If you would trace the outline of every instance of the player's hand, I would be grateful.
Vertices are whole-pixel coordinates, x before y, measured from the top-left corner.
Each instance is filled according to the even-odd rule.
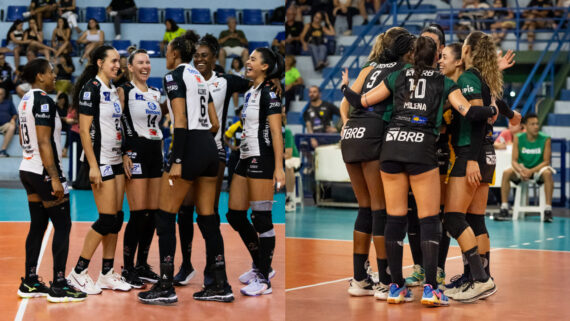
[[[59,200],[61,200],[64,196],[64,189],[62,184],[60,180],[58,179],[52,179],[51,182],[52,190],[51,194],[57,198]]]
[[[349,81],[348,72],[348,68],[345,68],[343,72],[342,70],[342,79],[341,88],[343,85],[347,85],[348,87]]]
[[[172,165],[169,172],[169,179],[174,180],[181,177],[181,164],[172,164]]]
[[[90,167],[89,174],[89,179],[91,184],[95,186],[95,188],[99,188],[100,187],[102,183],[102,179],[100,169],[97,167]]]
[[[131,170],[133,166],[133,165],[132,161],[128,155],[123,155],[123,165],[125,174],[127,178],[127,179],[131,179],[132,173],[131,175]]]
[[[514,59],[515,55],[514,51],[509,49],[503,57],[502,52],[503,51],[499,51],[497,55],[498,63],[499,70],[502,71],[506,69],[511,68],[515,63]]]
[[[522,119],[522,115],[517,111],[512,111],[514,112],[514,116],[509,120],[509,124],[513,126],[519,125]]]
[[[468,162],[467,160],[466,173],[466,177],[469,184],[475,187],[479,186],[479,184],[482,179],[479,166],[477,161],[475,161],[469,160]]]
[[[275,169],[274,171],[273,180],[273,184],[276,190],[277,191],[278,191],[285,186],[285,173],[283,169],[282,168],[280,169]]]
[[[311,138],[311,140],[310,140],[312,148],[315,149],[317,146],[318,148],[318,142],[315,138]]]

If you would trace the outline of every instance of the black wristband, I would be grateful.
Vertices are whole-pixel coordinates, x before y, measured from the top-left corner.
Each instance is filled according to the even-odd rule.
[[[361,95],[355,92],[346,85],[341,86],[341,90],[349,103],[354,107],[357,108],[364,108],[361,103]]]
[[[487,119],[487,118],[495,116],[497,112],[495,108],[492,106],[471,106],[465,116],[466,119],[472,122],[475,121],[479,121]]]
[[[186,142],[187,134],[186,136],[187,131],[185,129],[181,128],[175,128],[174,131],[173,136],[172,155],[173,163],[177,164],[181,164],[184,154],[184,150]]]
[[[497,100],[496,103],[500,113],[505,116],[509,119],[513,118],[514,114],[514,111],[509,107],[505,101],[501,100]]]

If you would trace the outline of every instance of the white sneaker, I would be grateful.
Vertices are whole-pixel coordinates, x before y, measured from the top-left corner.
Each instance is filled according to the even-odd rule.
[[[272,294],[272,288],[270,282],[266,280],[258,273],[255,278],[246,286],[241,289],[240,292],[245,295],[250,296],[256,296],[268,294]]]
[[[251,282],[256,278],[259,271],[255,266],[256,265],[252,264],[252,268],[238,277],[239,281],[243,284],[248,284]],[[269,279],[271,280],[276,275],[276,271],[272,269],[269,274]]]
[[[110,11],[109,13],[110,17],[113,17],[117,15],[119,13],[116,11]]]
[[[488,277],[490,278],[485,282],[476,281],[468,283],[462,290],[455,293],[452,299],[460,302],[467,303],[476,301],[476,300],[485,298],[493,294],[498,290],[492,278]]]
[[[352,296],[371,296],[375,295],[375,286],[371,279],[367,278],[361,281],[356,281],[355,279],[351,279],[350,281],[350,285],[348,289],[348,293]]]
[[[93,295],[100,294],[102,291],[100,287],[94,283],[92,279],[88,274],[88,269],[83,270],[81,273],[77,274],[73,268],[71,272],[67,278],[70,284],[81,291],[89,295]]]
[[[381,283],[377,283],[377,284],[375,287],[374,297],[379,300],[387,300],[389,292],[389,285]]]
[[[119,34],[115,36],[114,40],[121,40],[121,35]]]
[[[116,274],[112,268],[107,274],[100,273],[98,280],[96,284],[98,286],[102,289],[109,289],[113,290],[128,291],[132,289],[131,285],[127,283],[121,275],[117,273]]]
[[[379,272],[374,272],[372,268],[368,262],[367,271],[368,276],[371,278],[371,279],[374,284],[379,283]]]

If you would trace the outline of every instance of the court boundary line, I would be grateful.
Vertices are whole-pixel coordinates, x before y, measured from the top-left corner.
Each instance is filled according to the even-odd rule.
[[[53,226],[50,220],[46,232],[42,241],[40,252],[38,259],[38,264],[37,262],[36,270],[39,271],[39,270],[45,250],[49,241],[50,236],[53,229]],[[22,321],[24,316],[25,311],[27,307],[28,302],[31,298],[27,298],[25,299],[21,299],[17,313],[14,319],[14,321]]]

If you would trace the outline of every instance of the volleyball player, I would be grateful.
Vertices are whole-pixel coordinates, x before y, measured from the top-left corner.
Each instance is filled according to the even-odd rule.
[[[386,212],[383,187],[380,175],[380,163],[379,158],[384,132],[384,122],[382,118],[386,112],[390,112],[392,108],[392,100],[387,100],[366,109],[355,108],[348,118],[349,104],[347,100],[343,99],[340,110],[343,126],[341,145],[342,154],[359,206],[353,234],[353,263],[354,275],[350,282],[348,293],[353,296],[374,295],[379,299],[387,299],[390,281],[384,241],[384,231],[386,220]],[[358,93],[366,93],[381,83],[384,78],[392,72],[403,68],[406,63],[403,58],[412,48],[414,38],[406,29],[395,27],[388,30],[376,40],[381,43],[374,46],[381,51],[374,68],[370,66],[363,68],[351,89]],[[379,276],[379,284],[375,285],[366,272],[365,263],[368,259],[371,236],[373,236],[376,251]]]
[[[119,97],[124,110],[122,120],[125,138],[123,161],[126,178],[126,191],[130,212],[130,217],[125,229],[123,251],[124,264],[122,275],[133,288],[141,288],[144,280],[154,283],[158,281],[158,277],[150,268],[147,262],[148,254],[155,228],[154,221],[155,214],[158,208],[158,193],[163,162],[162,149],[162,132],[159,127],[162,117],[162,112],[160,102],[161,92],[157,89],[146,84],[151,72],[151,61],[145,49],[137,49],[128,58],[128,69],[132,80],[118,88]],[[139,244],[137,268],[134,263],[135,253]]]
[[[485,119],[498,113],[494,107],[473,108],[461,94],[455,83],[441,74],[432,67],[437,58],[436,54],[437,50],[435,42],[429,37],[419,37],[415,44],[413,53],[414,67],[393,72],[377,87],[361,97],[346,87],[348,80],[348,72],[343,73],[343,91],[349,102],[355,106],[367,107],[394,95],[394,110],[387,128],[380,159],[388,214],[386,225],[386,250],[392,278],[388,300],[389,304],[412,301],[412,294],[405,285],[402,275],[402,264],[403,240],[406,232],[408,204],[408,192],[410,185],[416,199],[420,221],[421,243],[426,279],[422,299],[422,304],[437,306],[449,305],[447,298],[437,286],[436,278],[438,250],[441,233],[441,223],[439,217],[440,183],[435,144],[438,134],[445,100],[449,99],[452,106],[468,119],[473,120]],[[410,162],[410,154],[417,155]]]
[[[197,222],[206,244],[206,271],[210,272],[205,277],[203,290],[193,294],[194,299],[199,300],[230,302],[234,300],[233,294],[227,280],[225,265],[224,248],[218,219],[214,211],[214,205],[218,165],[216,144],[212,133],[216,133],[219,127],[214,105],[205,80],[199,72],[189,64],[195,52],[194,44],[199,39],[195,33],[189,32],[184,36],[175,38],[167,46],[166,59],[167,67],[170,71],[164,76],[164,87],[167,93],[170,113],[174,123],[174,135],[171,155],[160,182],[159,207],[157,214],[157,233],[159,237],[160,267],[160,280],[148,291],[139,293],[138,298],[144,303],[173,303],[178,301],[173,285],[174,257],[176,245],[175,230],[176,214],[188,191],[192,186],[198,215]]]
[[[283,167],[283,156],[284,150],[282,132],[281,107],[281,101],[279,96],[271,90],[271,84],[266,81],[273,78],[280,78],[284,70],[284,63],[283,58],[272,50],[267,48],[258,48],[252,52],[246,64],[246,77],[253,81],[253,85],[245,95],[245,100],[242,115],[243,132],[240,147],[240,159],[237,164],[230,188],[228,222],[240,235],[253,260],[254,268],[247,273],[256,274],[241,291],[243,294],[252,296],[272,293],[270,279],[275,272],[270,268],[275,244],[275,233],[272,221],[272,208],[274,187],[278,190],[285,185],[285,175]],[[252,212],[251,217],[252,225],[247,218],[247,210],[251,207]]]
[[[46,297],[49,302],[84,301],[87,295],[71,286],[65,278],[65,270],[68,254],[71,224],[69,198],[67,183],[64,177],[61,162],[62,151],[61,140],[61,123],[56,104],[46,93],[54,90],[55,82],[55,74],[48,60],[39,58],[28,62],[23,69],[22,79],[31,84],[32,89],[23,96],[18,108],[20,127],[20,140],[23,150],[23,156],[20,168],[20,179],[26,190],[31,220],[25,247],[26,251],[25,274],[18,291],[18,295],[23,298]],[[53,223],[54,233],[52,245],[53,265],[53,281],[48,289],[36,273],[43,238],[50,219]]]
[[[122,226],[124,215],[122,209],[125,182],[121,151],[122,137],[121,121],[122,109],[116,89],[112,82],[117,75],[119,68],[119,54],[113,47],[104,45],[97,48],[91,53],[89,63],[76,82],[73,97],[73,102],[79,109],[79,121],[81,141],[84,150],[83,159],[89,167],[89,179],[99,214],[99,218],[95,221],[86,235],[82,251],[75,267],[68,277],[72,284],[88,294],[100,294],[102,289],[129,291],[132,287],[123,280],[120,274],[113,272],[114,256],[118,234]],[[88,267],[93,254],[101,242],[103,247],[103,259],[102,270],[95,285],[88,273]]]

